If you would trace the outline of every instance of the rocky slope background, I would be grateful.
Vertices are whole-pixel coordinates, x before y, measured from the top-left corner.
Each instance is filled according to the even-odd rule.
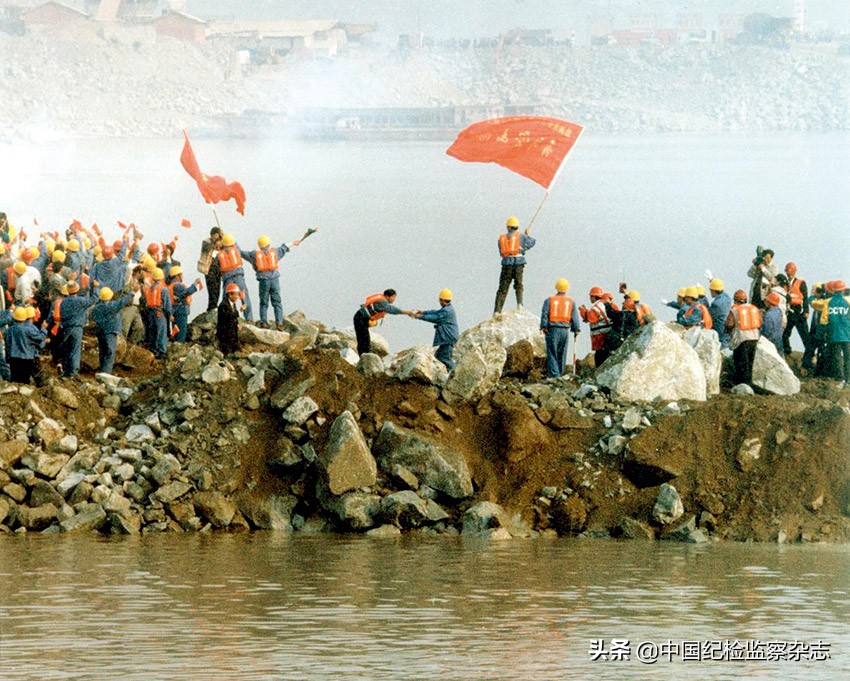
[[[286,332],[242,326],[243,353],[225,358],[210,342],[215,322],[208,313],[193,320],[191,344],[172,346],[164,366],[142,349],[121,345],[116,376],[97,374],[95,339],[87,337],[82,379],[70,381],[51,377],[43,387],[0,385],[0,531],[6,533],[95,531],[120,534],[269,529],[286,532],[365,532],[380,534],[470,535],[489,538],[579,536],[705,541],[844,542],[850,539],[850,412],[847,393],[826,380],[798,380],[770,346],[759,346],[754,374],[760,395],[743,386],[724,388],[726,365],[713,334],[655,323],[634,334],[599,371],[582,361],[575,376],[543,381],[542,340],[533,314],[512,312],[466,331],[456,349],[457,369],[448,377],[427,346],[391,354],[378,334],[371,352],[357,359],[353,337],[294,313],[286,318]]]
[[[809,130],[847,130],[850,119],[850,56],[840,56],[834,44],[795,44],[786,51],[766,47],[693,44],[670,48],[527,46],[486,47],[451,50],[442,46],[409,52],[356,48],[330,61],[292,56],[279,65],[242,65],[236,52],[225,42],[189,43],[155,35],[151,28],[91,25],[73,29],[39,29],[21,37],[0,33],[4,62],[0,90],[0,139],[40,139],[56,137],[175,136],[184,128],[225,135],[240,118],[261,112],[292,122],[301,107],[418,107],[503,104],[536,105],[538,113],[571,118],[596,131],[619,132]]]

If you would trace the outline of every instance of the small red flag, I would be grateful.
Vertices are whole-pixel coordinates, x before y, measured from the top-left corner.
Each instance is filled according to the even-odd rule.
[[[191,223],[189,219],[185,218],[184,217],[181,221],[181,226],[185,228],[191,228]]]
[[[515,116],[486,120],[473,124],[461,131],[454,143],[446,150],[447,154],[466,162],[493,162],[536,182],[548,190],[552,187],[567,153],[571,150],[582,131],[583,126],[560,119],[535,116]]]
[[[208,176],[201,172],[186,132],[184,131],[185,141],[180,160],[187,173],[195,180],[202,195],[207,203],[215,203],[232,199],[236,200],[237,211],[244,216],[244,211],[246,198],[244,189],[239,182],[227,183],[223,176]]]

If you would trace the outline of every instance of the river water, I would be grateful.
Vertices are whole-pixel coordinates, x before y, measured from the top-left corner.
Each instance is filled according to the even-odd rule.
[[[674,316],[659,300],[674,297],[678,288],[702,281],[705,268],[725,280],[727,291],[749,287],[746,272],[758,244],[775,249],[780,266],[793,259],[809,283],[850,276],[850,137],[847,133],[613,137],[584,132],[532,228],[539,244],[527,255],[525,308],[536,313],[560,276],[570,279],[575,300],[587,303],[587,290],[597,284],[614,291],[623,279],[666,320]],[[334,327],[350,327],[352,314],[366,296],[391,286],[399,291],[398,305],[415,309],[436,308],[439,289],[453,288],[461,328],[468,328],[491,315],[500,268],[496,240],[507,216],[516,215],[525,227],[546,194],[538,185],[495,165],[465,164],[445,155],[446,142],[396,142],[392,143],[298,142],[281,138],[268,140],[197,139],[192,142],[202,171],[242,182],[248,198],[245,218],[236,213],[232,203],[217,206],[218,217],[245,249],[254,249],[257,236],[267,234],[275,241],[291,241],[313,226],[320,230],[282,262],[284,308],[287,313],[297,309]],[[0,209],[25,225],[37,217],[42,227],[63,228],[75,217],[87,224],[97,221],[114,239],[117,220],[137,222],[149,238],[165,239],[180,234],[177,256],[193,275],[200,243],[215,219],[179,162],[182,140],[172,140],[84,140],[43,145],[0,145]],[[394,350],[431,341],[431,327],[407,318],[389,318],[381,328]],[[588,333],[582,333],[579,350],[589,351]],[[203,293],[196,297],[195,312],[206,303]],[[180,228],[181,218],[191,219],[192,229]],[[256,298],[253,274],[247,276]],[[511,292],[506,309],[515,305]]]
[[[484,679],[623,678],[778,679],[839,679],[850,675],[850,550],[846,546],[721,544],[694,546],[680,544],[597,540],[518,540],[507,542],[449,539],[298,536],[258,533],[227,535],[167,535],[112,539],[81,536],[11,537],[0,540],[0,676],[4,679],[261,679],[346,678]],[[723,662],[720,641],[750,645],[749,659]],[[602,645],[610,655],[612,649],[629,651],[629,659],[593,660],[592,647]],[[649,663],[665,644],[673,653]],[[780,659],[754,660],[760,652]],[[804,659],[786,659],[795,648]]]

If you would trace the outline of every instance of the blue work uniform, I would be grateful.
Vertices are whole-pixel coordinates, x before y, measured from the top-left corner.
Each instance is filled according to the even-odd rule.
[[[257,261],[257,254],[259,250],[267,254],[272,250],[276,252],[278,262],[291,250],[283,243],[280,247],[274,248],[270,246],[250,252],[240,250],[241,257],[248,261],[254,268],[259,290],[259,315],[261,323],[267,324],[267,312],[270,300],[277,325],[281,324],[283,320],[283,314],[282,301],[280,293],[280,274],[278,268],[262,271],[258,270]]]
[[[221,288],[226,291],[226,286],[231,283],[236,283],[243,295],[244,311],[244,317],[246,321],[253,321],[253,311],[249,293],[247,287],[243,267],[239,266],[221,274]],[[241,255],[246,252],[241,250],[236,242],[232,247],[221,247],[219,250],[219,264],[221,264],[221,254],[229,248],[233,248]]]
[[[124,288],[124,284],[126,273],[126,264],[124,260],[125,249],[122,249],[120,253],[111,258],[102,260],[94,265],[91,271],[91,277],[93,284],[93,292],[98,293],[102,287],[108,287],[116,294]]]
[[[81,358],[83,330],[87,321],[88,308],[98,301],[96,297],[84,295],[72,294],[65,297],[60,304],[60,331],[63,341],[62,363],[63,377],[73,377],[79,374],[79,369]]]
[[[692,304],[684,304],[679,310],[677,316],[677,323],[685,327],[702,326],[702,313],[696,302]]]
[[[167,353],[168,331],[168,324],[172,316],[173,310],[170,293],[163,281],[156,281],[153,286],[146,287],[144,296],[149,334],[148,339],[151,350],[157,358],[164,358]],[[147,293],[161,285],[160,300],[160,305],[156,307],[151,306]]]
[[[173,339],[176,342],[186,343],[188,332],[188,321],[190,310],[190,302],[186,299],[198,292],[197,286],[194,284],[188,287],[182,282],[173,282],[172,292],[173,290],[173,320],[178,330]]]
[[[98,301],[92,309],[92,318],[96,326],[95,332],[98,340],[98,345],[100,365],[100,372],[112,374],[117,348],[117,339],[122,329],[120,314],[122,308],[133,300],[133,293],[128,293],[118,300]]]
[[[777,305],[764,311],[761,332],[762,336],[766,338],[772,342],[781,356],[783,356],[783,345],[782,341],[783,331],[783,315],[782,311]]]
[[[545,299],[541,310],[540,327],[545,333],[547,356],[547,376],[553,378],[562,376],[565,372],[568,343],[570,330],[575,334],[579,333],[581,320],[579,311],[570,297],[560,293],[556,296],[566,298],[572,304],[572,308],[569,322],[550,320],[550,298]]]
[[[435,356],[451,372],[456,365],[452,358],[454,346],[460,336],[455,310],[450,302],[449,304],[438,309],[426,311],[418,318],[424,321],[435,324],[433,343],[437,348]]]
[[[712,302],[709,308],[709,312],[712,319],[713,329],[717,332],[722,349],[729,347],[730,336],[725,327],[725,323],[732,305],[732,301],[729,295],[722,291]]]

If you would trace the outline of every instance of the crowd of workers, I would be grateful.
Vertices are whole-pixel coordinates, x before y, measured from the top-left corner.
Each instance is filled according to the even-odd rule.
[[[134,225],[123,226],[122,237],[108,244],[97,225],[87,228],[75,220],[63,234],[42,232],[35,245],[27,245],[27,234],[10,226],[4,213],[0,213],[0,329],[6,335],[0,351],[0,377],[21,382],[40,381],[39,354],[46,344],[63,376],[72,377],[79,373],[84,328],[91,317],[97,338],[101,371],[112,372],[119,335],[134,343],[143,343],[159,358],[165,357],[169,341],[186,342],[191,297],[204,286],[199,278],[190,285],[183,283],[183,269],[174,256],[178,240],[141,246],[144,236]],[[730,298],[723,281],[707,272],[708,292],[701,284],[680,288],[675,301],[661,301],[676,311],[676,321],[686,328],[698,327],[714,331],[722,348],[733,352],[736,382],[749,383],[757,340],[764,335],[783,357],[791,353],[790,336],[796,328],[804,347],[802,370],[847,383],[850,379],[850,293],[842,279],[814,284],[811,293],[792,261],[779,273],[771,249],[759,249],[748,275],[752,280],[750,291],[738,290]],[[279,261],[313,231],[294,241],[273,247],[269,238],[261,235],[254,250],[242,250],[232,235],[215,226],[203,243],[197,269],[205,276],[210,310],[217,309],[217,339],[225,355],[239,350],[238,319],[253,322],[253,309],[245,278],[245,263],[254,269],[259,287],[259,327],[269,328],[268,309],[271,302],[275,328],[283,328]],[[583,323],[588,324],[595,365],[600,366],[634,331],[655,320],[651,307],[623,282],[618,285],[621,301],[598,285],[588,290],[589,305],[577,305],[569,295],[570,282],[559,277],[554,294],[544,299],[539,322],[547,346],[547,376],[554,379],[566,373],[569,338],[572,333],[575,364],[575,341]],[[451,290],[443,289],[438,294],[439,307],[429,311],[405,310],[395,306],[396,290],[390,289],[368,296],[353,317],[358,354],[370,351],[370,330],[388,314],[403,314],[435,325],[436,358],[450,371],[454,368],[453,350],[460,334]],[[512,283],[518,308],[522,309],[525,254],[537,243],[527,228],[521,235],[519,221],[511,216],[498,240],[501,271],[493,314],[500,315]],[[219,304],[222,286],[226,293]]]

